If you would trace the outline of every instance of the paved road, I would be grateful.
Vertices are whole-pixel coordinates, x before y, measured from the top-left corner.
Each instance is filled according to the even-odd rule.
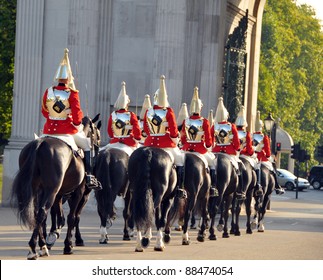
[[[217,233],[219,239],[215,241],[206,240],[203,244],[196,241],[197,230],[190,230],[191,244],[187,246],[181,246],[181,233],[173,230],[171,243],[167,245],[164,252],[153,252],[153,244],[142,253],[134,253],[135,241],[122,241],[122,229],[123,223],[119,212],[118,218],[109,231],[110,235],[110,243],[106,245],[98,244],[99,234],[99,218],[93,207],[85,209],[81,217],[81,229],[83,238],[85,242],[85,247],[74,247],[74,255],[62,255],[64,232],[50,252],[51,256],[44,259],[59,260],[177,260],[323,260],[323,191],[311,190],[300,192],[297,200],[294,192],[287,192],[282,196],[272,195],[271,210],[267,212],[265,220],[265,233],[254,232],[251,236],[245,233],[245,217],[243,213],[240,225],[243,233],[240,237],[232,236],[227,239],[222,238],[221,233]],[[28,249],[28,242],[31,235],[30,231],[22,228],[18,225],[16,216],[10,208],[0,208],[0,260],[25,260]]]

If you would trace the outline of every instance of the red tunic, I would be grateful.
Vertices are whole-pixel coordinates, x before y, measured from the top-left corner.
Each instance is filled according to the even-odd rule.
[[[269,161],[270,155],[271,157],[270,141],[268,136],[266,135],[264,135],[264,137],[263,142],[264,146],[260,152],[255,152],[257,153],[257,157],[259,161]],[[256,132],[253,134],[261,134],[261,132]]]
[[[154,136],[150,134],[150,132],[147,120],[147,111],[146,111],[143,124],[147,137],[144,143],[144,146],[149,146],[163,148],[175,148],[176,144],[173,142],[171,138],[177,138],[178,136],[178,129],[177,127],[175,115],[173,109],[169,107],[168,107],[164,110],[167,110],[166,117],[166,119],[168,123],[168,127],[165,135],[159,136]],[[157,105],[155,105],[154,104],[153,109],[162,109],[164,108]]]
[[[78,91],[75,91],[68,87],[64,85],[59,84],[58,86],[53,87],[53,89],[62,90],[70,90],[70,95],[68,99],[70,106],[71,112],[65,120],[53,120],[49,119],[49,114],[46,103],[48,91],[47,88],[44,94],[42,101],[42,113],[46,120],[43,130],[43,134],[76,134],[78,131],[74,125],[78,125],[82,123],[83,113],[81,109]]]
[[[241,155],[252,156],[254,154],[254,150],[252,145],[252,141],[251,137],[250,132],[246,132],[246,144],[245,146],[240,152]]]
[[[181,141],[183,145],[182,150],[186,151],[190,151],[197,152],[203,154],[207,153],[209,151],[206,149],[212,146],[212,139],[211,135],[209,122],[207,119],[203,118],[203,125],[202,125],[204,133],[203,138],[202,136],[202,141],[197,143],[188,143],[185,131],[185,119],[183,122],[181,133]],[[193,115],[188,118],[191,119],[201,119],[200,115],[196,114]]]
[[[213,153],[217,153],[219,152],[226,153],[232,155],[237,155],[237,153],[240,149],[240,140],[239,138],[237,129],[235,124],[231,124],[233,139],[231,139],[231,143],[228,145],[217,145],[215,140],[214,142],[214,140],[215,136],[214,135],[214,124],[211,129],[212,140],[214,143],[214,146],[212,150]],[[220,124],[223,124],[228,123],[230,122],[220,122]]]
[[[137,140],[138,142],[141,138],[141,129],[140,129],[138,120],[136,114],[132,112],[130,112],[130,123],[133,127],[128,137],[115,138],[113,133],[112,126],[112,113],[110,116],[108,122],[107,131],[110,138],[111,138],[110,143],[115,143],[119,142],[133,147],[137,146]],[[121,109],[114,112],[119,113],[123,113],[128,112],[128,111],[124,109]]]

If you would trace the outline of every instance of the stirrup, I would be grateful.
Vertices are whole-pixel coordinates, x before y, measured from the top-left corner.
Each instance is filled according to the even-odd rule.
[[[97,180],[95,176],[91,175],[86,175],[86,185],[89,189],[98,190],[102,190],[102,186],[100,182]]]
[[[209,196],[212,197],[218,197],[219,196],[219,192],[218,192],[217,188],[213,187],[211,187],[209,192]]]

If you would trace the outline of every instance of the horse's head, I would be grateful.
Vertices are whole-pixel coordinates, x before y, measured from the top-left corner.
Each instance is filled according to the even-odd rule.
[[[88,137],[90,139],[91,143],[91,145],[94,149],[96,154],[98,153],[101,140],[100,132],[101,122],[100,120],[99,122],[98,120],[100,115],[101,114],[97,114],[93,120],[90,117],[86,116],[83,118],[82,123],[84,126],[84,132],[87,138]],[[98,122],[97,126],[95,123],[98,121]]]

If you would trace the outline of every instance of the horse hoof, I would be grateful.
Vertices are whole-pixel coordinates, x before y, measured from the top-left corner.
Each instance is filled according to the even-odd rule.
[[[182,243],[182,245],[190,245],[190,240],[188,239],[189,240],[184,240],[183,238]]]
[[[246,231],[247,234],[252,234],[253,233],[251,229],[252,228],[248,228]]]
[[[73,251],[71,247],[66,247],[68,248],[64,248],[63,254],[65,255],[69,255],[73,254]]]
[[[37,260],[38,258],[38,254],[37,253],[29,252],[27,256],[27,260]]]
[[[233,234],[236,236],[241,236],[241,232],[239,231],[237,231]]]
[[[250,225],[252,230],[256,229],[257,227],[257,223],[254,221],[250,223],[252,224]]]
[[[106,239],[102,239],[104,240],[99,240],[99,244],[108,244],[108,240]]]
[[[235,234],[235,231],[231,229],[230,232],[230,234]]]
[[[49,252],[47,246],[43,246],[39,252],[39,254],[38,252],[39,257],[44,257],[49,256]]]
[[[173,229],[175,229],[175,231],[182,231],[182,226],[177,226]]]
[[[224,238],[229,238],[231,236],[227,233],[223,233],[222,236]]]
[[[217,226],[217,230],[220,232],[222,232],[224,228],[224,225],[222,224],[218,224]]]
[[[202,242],[206,241],[205,240],[204,236],[202,235],[198,235],[197,237],[197,241]]]
[[[265,230],[265,228],[263,224],[260,224],[258,227],[258,232],[264,232]]]
[[[213,234],[209,236],[209,240],[217,240],[217,236]]]
[[[130,235],[124,235],[123,238],[124,241],[129,241],[132,239],[128,236]]]
[[[164,247],[154,247],[154,251],[159,251],[160,252],[164,251]]]
[[[143,249],[141,248],[137,248],[136,247],[135,252],[143,252]]]
[[[46,238],[46,244],[48,248],[51,248],[55,243],[59,236],[58,234],[54,232],[50,232]]]
[[[171,239],[170,234],[165,234],[163,238],[163,241],[168,244],[169,243]]]
[[[150,242],[149,238],[144,237],[143,239],[142,237],[141,244],[143,248],[147,248],[149,246]]]
[[[85,246],[84,241],[82,240],[78,241],[75,241],[75,246],[81,247]]]

